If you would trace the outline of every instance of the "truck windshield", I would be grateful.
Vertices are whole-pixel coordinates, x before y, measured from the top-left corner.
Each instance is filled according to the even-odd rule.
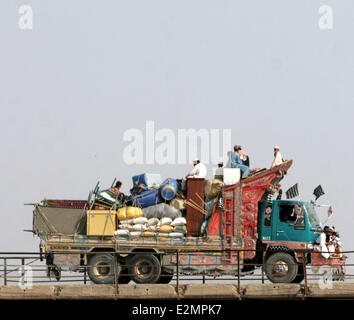
[[[307,211],[310,223],[313,228],[320,228],[320,222],[316,212],[313,204],[305,204],[306,211]]]

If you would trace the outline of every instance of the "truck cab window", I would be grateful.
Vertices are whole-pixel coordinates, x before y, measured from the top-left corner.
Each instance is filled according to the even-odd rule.
[[[285,222],[294,223],[296,220],[296,214],[294,205],[290,204],[280,204],[279,207],[279,218],[281,222]]]
[[[296,221],[294,223],[294,228],[297,229],[305,229],[305,220],[303,210],[304,209],[300,206],[295,206],[296,216]]]
[[[272,214],[273,208],[272,210],[272,205],[268,205],[265,209],[264,216],[264,226],[266,227],[270,227],[272,224]]]

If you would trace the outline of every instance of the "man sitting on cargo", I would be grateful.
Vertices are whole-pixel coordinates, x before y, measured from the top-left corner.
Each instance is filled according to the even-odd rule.
[[[249,167],[245,165],[244,165],[238,152],[240,149],[241,151],[241,147],[237,145],[234,146],[234,150],[233,153],[232,151],[230,156],[231,168],[240,168],[242,175],[243,178],[248,177],[249,171]]]
[[[249,162],[249,158],[247,154],[242,150],[241,146],[237,146],[237,151],[241,159],[243,165],[244,165],[248,167],[250,166]]]
[[[124,201],[125,197],[124,193],[120,192],[121,186],[122,186],[122,182],[121,181],[117,181],[116,185],[108,190],[108,191],[112,193],[113,197],[119,201],[122,202]]]
[[[206,166],[202,163],[200,161],[197,157],[193,161],[194,168],[187,174],[186,179],[189,178],[203,178],[205,179],[207,175],[207,170]]]
[[[219,180],[222,181],[223,181],[223,164],[224,166],[222,159],[221,159],[218,164],[218,166],[215,171],[215,175],[214,178]]]
[[[274,146],[274,159],[272,164],[271,167],[272,168],[276,166],[281,165],[283,162],[282,156],[279,150],[279,146]]]
[[[197,157],[193,161],[194,168],[182,179],[182,181],[181,185],[182,191],[185,191],[186,189],[187,184],[186,182],[187,178],[201,178],[205,179],[207,175],[207,170],[206,166],[202,163],[200,161]]]

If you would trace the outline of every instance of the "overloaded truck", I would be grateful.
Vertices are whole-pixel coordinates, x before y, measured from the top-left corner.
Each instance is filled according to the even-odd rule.
[[[98,208],[92,206],[92,196],[87,200],[45,200],[34,205],[33,216],[33,232],[40,237],[40,252],[46,260],[48,276],[54,275],[59,281],[61,271],[67,270],[81,272],[87,271],[92,282],[102,284],[134,282],[139,283],[169,283],[178,269],[179,275],[204,275],[208,276],[239,275],[246,275],[263,266],[267,278],[273,283],[300,283],[304,277],[303,265],[310,264],[315,241],[321,229],[315,203],[295,200],[282,200],[279,195],[280,183],[293,163],[291,159],[277,166],[267,170],[261,170],[233,184],[223,184],[217,197],[208,213],[201,208],[205,206],[203,191],[204,179],[188,179],[186,200],[187,206],[185,217],[187,230],[185,235],[173,237],[160,233],[147,233],[132,237],[132,233],[117,232],[118,226],[122,226],[120,219],[122,210],[131,210],[135,207],[111,208]],[[331,259],[330,264],[343,265],[343,259]]]

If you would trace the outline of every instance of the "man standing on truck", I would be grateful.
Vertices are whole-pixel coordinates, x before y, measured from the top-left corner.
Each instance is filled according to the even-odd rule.
[[[316,240],[316,244],[314,247],[316,250],[320,252],[323,257],[323,258],[328,259],[330,255],[327,245],[330,245],[330,237],[333,231],[330,227],[326,226],[325,226],[323,230],[320,234]]]
[[[241,147],[237,145],[234,146],[234,150],[233,153],[232,151],[230,156],[231,168],[240,168],[242,175],[243,178],[248,177],[249,171],[249,170],[248,166],[244,165],[242,161],[238,151],[241,150]]]

